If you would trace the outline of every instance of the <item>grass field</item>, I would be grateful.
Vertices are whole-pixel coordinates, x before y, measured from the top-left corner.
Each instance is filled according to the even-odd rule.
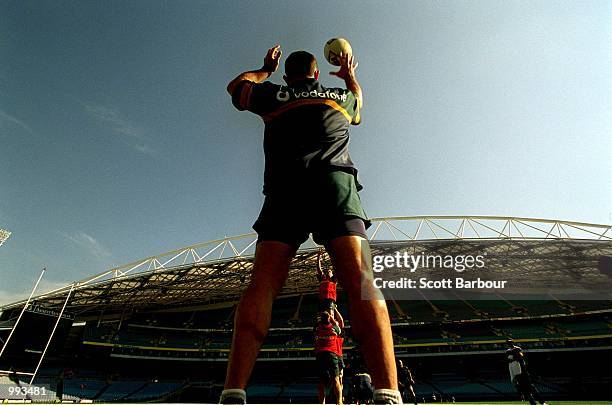
[[[455,403],[437,402],[419,402],[419,405],[423,404],[440,405],[529,405],[529,401],[499,401],[463,402],[459,401]],[[549,405],[612,405],[612,401],[547,401],[546,403]],[[410,402],[405,402],[404,404],[410,405]],[[105,402],[100,402],[97,404],[105,404]],[[50,401],[49,404],[53,404]],[[346,402],[345,405],[349,405]],[[208,405],[214,405],[213,403]],[[118,403],[113,403],[116,405]]]
[[[490,401],[468,402],[464,402],[458,401],[454,403],[442,402],[435,402],[430,401],[426,402],[418,402],[419,405],[423,404],[424,405],[529,405],[529,401]],[[547,405],[612,405],[612,401],[556,401],[546,401]],[[410,402],[404,402],[405,405],[410,405]],[[345,401],[345,405],[349,405],[349,403]]]
[[[547,405],[612,405],[612,401],[547,401]],[[483,402],[456,402],[456,404],[465,405],[527,405],[530,403],[526,401],[515,401],[489,402],[485,401]],[[449,405],[454,405],[451,403],[447,403],[427,402],[430,404]]]

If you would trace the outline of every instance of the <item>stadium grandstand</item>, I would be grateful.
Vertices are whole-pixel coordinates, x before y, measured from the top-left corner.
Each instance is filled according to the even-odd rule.
[[[468,296],[461,294],[429,297],[424,294],[408,299],[387,296],[396,353],[413,370],[418,401],[499,401],[520,399],[509,379],[505,353],[507,338],[511,338],[525,350],[535,385],[547,399],[594,401],[611,399],[612,303],[604,288],[612,279],[612,271],[608,264],[612,255],[612,226],[530,218],[470,216],[423,216],[374,219],[369,235],[373,255],[405,252],[447,255],[486,254],[486,271],[501,272],[509,280],[522,280],[541,276],[551,281],[533,297],[497,289]],[[185,247],[124,265],[31,298],[4,306],[0,315],[0,371],[0,399],[9,398],[12,387],[44,387],[46,397],[28,394],[33,401],[48,401],[58,396],[67,401],[122,402],[216,402],[222,387],[231,340],[233,315],[240,296],[249,279],[257,235],[245,234]],[[274,304],[271,330],[265,342],[247,391],[251,403],[316,403],[317,374],[314,361],[312,329],[317,310],[317,247],[311,240],[299,250],[291,266],[288,281]],[[346,319],[348,336],[344,343],[347,357],[358,350],[350,334],[350,319]],[[348,305],[340,289],[338,301],[339,311],[348,317]],[[576,294],[564,294],[569,288]]]

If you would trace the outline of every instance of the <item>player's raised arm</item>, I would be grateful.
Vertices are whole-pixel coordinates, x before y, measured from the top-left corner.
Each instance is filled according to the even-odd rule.
[[[323,257],[323,250],[324,249],[320,248],[317,255],[317,278],[320,282],[324,279],[324,275],[322,267]]]
[[[340,328],[342,331],[342,326],[341,328],[337,320],[330,316],[329,319],[329,320],[332,325],[332,326],[336,326]]]
[[[341,329],[344,329],[344,320],[341,314],[337,308],[338,307],[334,307],[334,317],[337,321],[338,325]]]
[[[336,72],[330,72],[330,74],[338,77],[344,80],[346,85],[346,88],[352,92],[357,99],[359,104],[360,109],[363,105],[363,96],[361,88],[356,78],[355,71],[358,65],[354,58],[354,55],[342,53],[341,52],[339,60],[340,64],[340,69]]]
[[[243,81],[250,81],[255,83],[259,83],[270,77],[278,68],[282,54],[281,48],[278,44],[268,50],[264,60],[263,66],[259,69],[241,73],[228,84],[227,89],[228,93],[232,95],[238,84]]]

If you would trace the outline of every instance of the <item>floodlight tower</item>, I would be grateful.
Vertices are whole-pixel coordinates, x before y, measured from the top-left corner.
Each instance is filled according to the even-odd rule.
[[[10,236],[11,234],[12,233],[4,229],[0,228],[0,247]]]

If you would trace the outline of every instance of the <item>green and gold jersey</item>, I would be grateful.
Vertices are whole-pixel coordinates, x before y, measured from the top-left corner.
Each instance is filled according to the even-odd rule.
[[[314,79],[305,79],[289,86],[283,86],[268,82],[258,84],[248,81],[241,82],[236,88],[232,96],[233,105],[240,110],[248,110],[262,117],[265,124],[264,139],[265,168],[264,179],[264,194],[268,194],[284,186],[287,181],[293,181],[299,175],[310,172],[336,170],[346,171],[357,177],[357,171],[349,155],[349,126],[360,124],[360,105],[354,94],[350,90],[339,88],[326,88]]]

